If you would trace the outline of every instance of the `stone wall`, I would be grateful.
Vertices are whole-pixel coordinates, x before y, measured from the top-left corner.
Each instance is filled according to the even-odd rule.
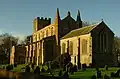
[[[61,39],[61,50],[61,54],[68,52],[68,51],[66,50],[70,48],[70,44],[69,47],[67,43],[68,43],[69,40],[69,44],[71,42],[73,43],[73,47],[72,45],[73,49],[72,47],[73,50],[73,53],[71,54],[69,50],[69,52],[71,56],[71,61],[72,63],[77,65],[78,63],[78,62],[82,64],[87,64],[88,66],[91,62],[92,64],[92,49],[91,42],[91,38],[90,34],[85,34],[87,35],[83,35],[75,37],[65,39]],[[83,40],[87,40],[87,43],[85,47],[87,49],[82,49],[84,48],[83,44]],[[80,50],[80,61],[78,61],[78,50]],[[78,45],[79,41],[78,39],[80,38],[80,46],[78,49],[79,43]],[[65,44],[65,49],[62,45],[64,44]],[[64,48],[65,52],[63,52],[63,50]],[[87,52],[84,52],[85,51]]]

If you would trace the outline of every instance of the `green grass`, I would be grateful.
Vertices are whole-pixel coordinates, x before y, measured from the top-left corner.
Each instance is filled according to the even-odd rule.
[[[79,72],[74,72],[73,76],[72,74],[69,74],[69,77],[73,79],[79,78],[80,79],[90,79],[92,75],[96,75],[96,69],[94,68],[88,68],[84,71],[80,70],[77,71]],[[119,68],[120,70],[120,68],[112,67],[107,69],[109,70],[107,71],[106,72],[105,68],[100,68],[100,70],[102,74],[103,77],[105,73],[106,74],[109,76],[110,76],[111,72],[116,72]],[[18,65],[17,67],[13,67],[15,68],[11,71],[18,72],[23,72],[22,68],[26,66],[26,64],[20,64],[22,65]],[[57,69],[53,70],[53,72],[54,76],[58,76],[58,74],[61,69]],[[42,73],[40,74],[49,75],[49,73],[48,73]],[[8,65],[0,65],[0,67],[6,66]],[[42,68],[42,67],[43,66],[39,65],[41,71]],[[120,78],[111,78],[114,79],[120,79]],[[45,69],[48,69],[46,68],[48,67],[44,66]],[[33,72],[32,68],[31,71],[32,72]],[[36,69],[36,66],[35,67]]]
[[[10,64],[0,64],[0,68],[2,68],[8,66]]]
[[[74,79],[77,78],[86,79],[90,79],[92,75],[96,75],[96,71],[95,68],[89,68],[85,71],[83,71],[79,70],[79,71],[74,73],[74,75],[71,75],[70,73],[70,78]],[[106,72],[105,68],[100,68],[102,75],[103,77],[105,73],[106,74],[109,76],[110,76],[111,72],[115,72],[120,68],[116,68],[112,67],[114,68],[109,68],[108,72],[107,70]],[[114,79],[116,79],[115,77]]]
[[[14,67],[12,71],[17,72],[23,72],[22,68],[26,66],[26,64],[22,64],[20,65],[16,66],[18,67]]]
[[[20,64],[22,65],[18,65],[17,67],[14,67],[12,71],[19,72],[23,72],[22,68],[27,66],[25,65],[27,64]],[[43,67],[46,71],[48,68],[49,67],[43,66]],[[41,72],[42,66],[43,65],[39,65],[40,69]],[[31,68],[30,71],[30,72],[34,72],[32,68],[30,67]],[[37,67],[35,64],[34,69]]]
[[[74,74],[73,75],[69,74],[69,78],[74,79],[90,79],[92,75],[96,75],[96,69],[94,68],[88,68],[84,71],[80,70],[77,71],[79,72],[74,72]],[[100,70],[102,74],[103,77],[105,73],[106,75],[110,76],[111,72],[115,72],[119,69],[120,69],[120,68],[111,67],[113,68],[109,68],[108,72],[107,70],[106,72],[105,68],[100,68]],[[53,74],[55,75],[53,76],[58,76],[59,70],[57,69],[58,70],[54,70]],[[120,79],[120,78],[111,78],[114,79]]]

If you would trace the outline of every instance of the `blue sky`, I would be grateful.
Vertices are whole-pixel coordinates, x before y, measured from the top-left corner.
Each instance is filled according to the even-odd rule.
[[[66,15],[68,10],[69,11],[70,11],[72,16],[76,19],[77,11],[79,8],[81,15],[81,17],[83,21],[87,21],[91,23],[94,22],[98,22],[102,20],[103,18],[106,23],[112,30],[115,34],[115,35],[120,36],[120,30],[119,32],[120,26],[120,0],[1,0],[0,3],[0,33],[5,32],[11,33],[16,36],[20,36],[22,40],[23,36],[32,34],[32,28],[33,24],[32,23],[34,18],[38,16],[41,17],[48,17],[52,18],[52,22],[53,21],[55,16],[56,8],[59,8],[61,18],[64,18]]]

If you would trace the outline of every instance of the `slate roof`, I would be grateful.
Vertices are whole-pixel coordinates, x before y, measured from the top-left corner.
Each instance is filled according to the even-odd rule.
[[[98,23],[88,26],[86,26],[81,28],[70,31],[70,32],[61,38],[61,39],[65,39],[68,38],[82,35],[90,33],[98,24]],[[99,24],[100,24],[100,23],[99,22]]]

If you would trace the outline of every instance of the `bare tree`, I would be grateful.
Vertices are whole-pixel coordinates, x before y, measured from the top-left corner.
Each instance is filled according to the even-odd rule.
[[[0,58],[1,61],[2,59],[2,62],[4,58],[7,58],[9,61],[10,51],[13,45],[17,45],[18,43],[18,38],[13,36],[8,33],[3,33],[5,34],[1,34],[0,37],[0,43],[1,41],[0,46],[0,54],[1,56],[5,56],[7,57]]]

